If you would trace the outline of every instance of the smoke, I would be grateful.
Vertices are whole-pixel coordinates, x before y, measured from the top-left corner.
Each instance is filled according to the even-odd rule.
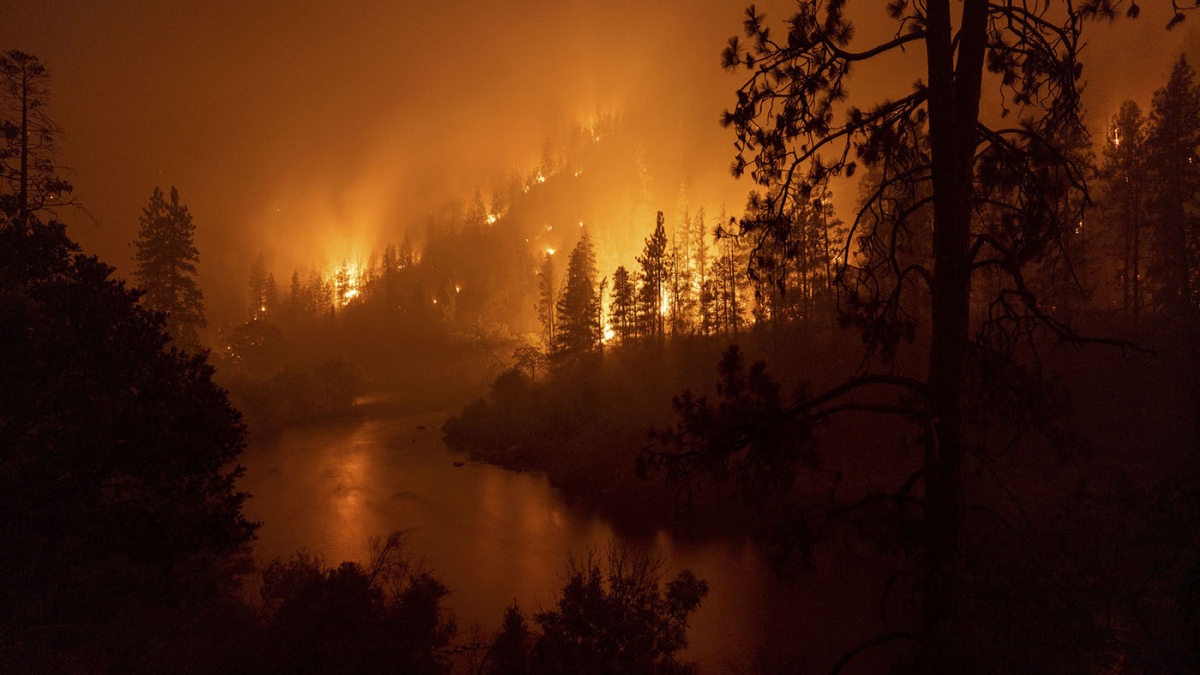
[[[175,185],[195,216],[202,259],[201,278],[214,322],[236,317],[249,264],[261,250],[277,278],[339,258],[365,256],[384,241],[399,241],[406,229],[419,236],[428,214],[445,213],[480,190],[486,199],[513,174],[535,166],[543,142],[598,113],[617,113],[642,146],[652,180],[651,209],[670,211],[681,201],[739,213],[750,185],[727,177],[733,139],[716,123],[743,77],[722,72],[717,59],[726,38],[740,32],[741,1],[700,6],[680,0],[652,3],[616,0],[402,3],[374,0],[351,4],[304,0],[245,3],[229,1],[73,3],[68,0],[9,0],[0,10],[0,47],[39,55],[52,73],[52,114],[69,133],[61,142],[63,164],[95,222],[82,214],[65,214],[76,239],[127,273],[138,213],[155,185]],[[1147,9],[1141,21],[1094,27],[1087,53],[1088,106],[1094,125],[1131,96],[1146,106],[1183,44],[1185,31],[1163,32],[1164,18]],[[863,70],[852,91],[868,97],[914,79]],[[869,2],[859,18],[859,35],[867,40],[888,34],[882,9]],[[791,2],[758,3],[776,22],[786,15]],[[837,205],[845,212],[853,191]]]

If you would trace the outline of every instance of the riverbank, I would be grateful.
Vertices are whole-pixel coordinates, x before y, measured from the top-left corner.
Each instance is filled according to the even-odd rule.
[[[255,556],[262,562],[303,549],[331,564],[344,560],[368,560],[369,537],[404,530],[406,545],[451,592],[444,603],[457,617],[462,632],[477,624],[488,632],[498,627],[505,608],[517,600],[528,615],[552,607],[563,583],[567,558],[604,550],[620,531],[606,519],[567,503],[542,473],[512,471],[474,461],[442,444],[440,429],[448,414],[411,401],[364,400],[352,416],[287,428],[273,437],[256,439],[243,457],[247,472],[238,486],[256,494],[247,504],[247,515],[262,522]],[[674,573],[689,568],[712,589],[692,619],[691,645],[685,655],[702,663],[702,672],[728,672],[730,664],[748,664],[760,653],[780,658],[820,650],[804,641],[803,632],[816,630],[818,617],[796,619],[796,608],[820,594],[815,577],[793,584],[778,579],[758,548],[745,539],[681,543],[660,530],[640,540]],[[875,592],[872,584],[859,588],[868,571],[832,584],[843,596]]]

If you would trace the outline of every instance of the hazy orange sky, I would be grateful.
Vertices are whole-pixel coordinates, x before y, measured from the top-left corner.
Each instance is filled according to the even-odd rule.
[[[545,135],[596,111],[640,118],[647,152],[698,196],[739,209],[750,183],[727,178],[732,139],[716,122],[741,80],[720,70],[718,57],[727,37],[739,32],[744,2],[596,0],[519,0],[501,3],[452,1],[432,3],[212,0],[201,2],[6,0],[0,7],[0,49],[19,49],[39,56],[52,74],[52,115],[67,132],[60,144],[67,177],[94,218],[66,213],[73,235],[89,249],[127,273],[139,213],[154,186],[177,186],[195,218],[211,321],[221,322],[258,249],[277,250],[282,265],[298,265],[331,237],[367,248],[446,204],[506,178],[513,167],[532,166]],[[1093,27],[1086,56],[1087,103],[1093,124],[1112,114],[1123,99],[1131,96],[1148,110],[1150,95],[1163,81],[1199,16],[1167,34],[1165,8],[1145,7],[1140,21]],[[852,89],[858,96],[886,83],[908,86],[911,76],[864,70]],[[858,2],[864,39],[884,25],[883,2]],[[680,184],[660,185],[663,208],[671,208]],[[791,2],[758,3],[779,20]]]

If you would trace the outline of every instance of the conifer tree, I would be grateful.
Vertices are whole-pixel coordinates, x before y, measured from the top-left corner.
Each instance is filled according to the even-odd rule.
[[[555,293],[556,283],[552,252],[548,251],[544,254],[543,260],[538,272],[539,280],[538,284],[539,296],[537,307],[539,322],[541,326],[546,350],[550,351],[555,345],[557,324],[556,319],[556,306]]]
[[[33,214],[67,202],[72,186],[58,176],[54,157],[55,145],[60,129],[48,115],[47,108],[49,76],[38,57],[14,50],[0,54],[0,143],[0,211],[23,229],[28,229]]]
[[[1194,247],[1197,240],[1197,218],[1195,212],[1200,185],[1200,167],[1196,163],[1196,152],[1200,142],[1200,89],[1196,85],[1194,71],[1182,54],[1174,65],[1167,85],[1154,94],[1150,119],[1150,131],[1146,140],[1149,162],[1156,184],[1154,238],[1162,259],[1162,293],[1164,306],[1181,315],[1195,306],[1196,283],[1191,277],[1195,262]]]
[[[1121,289],[1121,310],[1131,318],[1134,326],[1138,324],[1142,306],[1143,242],[1142,234],[1147,218],[1146,212],[1151,190],[1149,168],[1146,157],[1146,122],[1138,105],[1133,100],[1126,100],[1112,120],[1103,153],[1104,162],[1100,169],[1100,176],[1104,193],[1102,216],[1112,223],[1110,228],[1119,252],[1119,277]]]
[[[553,354],[557,357],[562,358],[584,354],[595,350],[600,346],[602,334],[599,318],[600,303],[597,288],[597,270],[593,245],[589,234],[585,231],[570,256],[561,292],[556,302],[557,330],[554,341]]]
[[[668,271],[667,258],[667,239],[665,231],[663,213],[659,211],[656,218],[656,227],[653,233],[645,242],[643,253],[637,260],[641,267],[638,316],[641,327],[639,331],[642,335],[660,337],[664,335],[664,317],[662,311],[662,299]]]
[[[861,276],[842,319],[861,329],[865,346],[893,368],[896,345],[924,333],[917,372],[890,370],[854,375],[843,384],[798,404],[801,432],[776,445],[780,460],[796,462],[798,443],[825,411],[856,409],[855,394],[868,388],[918,403],[899,412],[919,421],[925,453],[892,495],[908,506],[914,484],[922,489],[915,541],[918,601],[909,629],[887,634],[848,652],[835,671],[866,650],[899,640],[916,643],[896,670],[927,673],[1032,672],[1066,660],[1061,649],[1045,653],[1046,663],[996,664],[1014,650],[984,650],[1005,615],[984,616],[963,579],[977,540],[967,540],[965,512],[972,506],[964,479],[980,428],[1009,409],[1036,405],[1037,397],[979,398],[976,382],[1003,377],[1026,378],[1031,369],[1020,361],[1024,336],[1044,331],[1064,341],[1081,341],[1073,329],[1044,310],[1024,271],[1030,264],[1056,252],[1063,230],[1078,223],[1085,169],[1073,144],[1084,135],[1080,98],[1082,30],[1088,19],[1113,19],[1120,9],[1136,17],[1139,4],[1100,0],[1049,2],[895,0],[884,4],[893,29],[858,38],[844,0],[800,0],[777,32],[755,6],[748,7],[743,24],[746,39],[730,38],[722,65],[744,75],[734,104],[721,120],[735,135],[734,175],[748,173],[767,194],[769,217],[752,224],[766,229],[781,224],[795,202],[810,202],[831,176],[852,177],[859,165],[882,168],[884,179],[856,212],[856,223],[866,210],[881,207],[895,185],[921,186],[929,195],[887,210],[894,243],[907,233],[924,239],[930,257],[907,267],[891,254],[891,279]],[[684,435],[672,460],[674,468],[705,467],[720,476],[749,475],[739,486],[749,492],[779,475],[778,467],[743,433],[705,433],[715,426],[704,401],[683,409],[679,429],[696,420],[702,433]],[[850,98],[851,75],[873,69],[884,78],[905,61],[922,74],[907,93],[894,97]],[[1004,309],[984,322],[972,322],[972,312],[983,300],[972,294],[972,278],[991,270],[1008,278],[999,296],[985,300]],[[814,528],[803,517],[788,530],[789,544],[811,548]],[[931,231],[916,232],[912,215],[926,203],[933,212]],[[1173,26],[1194,3],[1173,0]],[[878,503],[876,490],[848,511]],[[757,481],[761,467],[769,467],[769,480]],[[838,512],[842,504],[824,505],[824,513]],[[781,492],[795,488],[787,479]]]
[[[637,336],[636,305],[636,288],[629,272],[624,266],[619,266],[613,276],[611,320],[613,330],[617,339],[621,343],[627,343]]]
[[[135,257],[137,265],[135,277],[139,286],[144,292],[142,302],[148,309],[166,314],[166,330],[182,350],[195,351],[201,348],[198,331],[206,325],[203,313],[203,295],[195,280],[199,255],[193,241],[195,227],[187,207],[180,202],[177,190],[172,186],[168,202],[159,188],[155,187],[139,221],[140,225]]]

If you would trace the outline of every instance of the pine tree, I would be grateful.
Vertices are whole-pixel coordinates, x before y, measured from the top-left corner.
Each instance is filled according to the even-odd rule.
[[[4,513],[0,538],[0,625],[6,637],[0,641],[0,662],[5,672],[70,671],[47,664],[93,663],[123,638],[118,670],[134,671],[156,659],[144,655],[166,644],[156,636],[143,640],[129,631],[178,614],[180,607],[197,607],[236,584],[233,571],[242,567],[256,528],[241,512],[246,495],[236,491],[246,430],[223,389],[216,385],[206,355],[172,349],[160,313],[148,311],[145,298],[114,276],[114,270],[67,239],[63,224],[30,218],[29,228],[0,227],[0,342],[5,348],[0,364],[0,513]],[[32,639],[14,635],[29,628],[40,634]]]
[[[672,336],[690,333],[694,324],[695,300],[693,290],[694,282],[694,260],[692,228],[692,218],[685,206],[675,227],[672,238],[671,251],[668,257],[669,300],[668,305]]]
[[[61,130],[48,115],[47,108],[49,75],[37,57],[18,51],[9,51],[0,55],[0,136],[3,140],[0,150],[0,212],[27,230],[35,213],[66,203],[72,187],[58,176],[54,159],[55,141]]]
[[[1146,140],[1150,165],[1158,188],[1154,205],[1154,240],[1162,256],[1162,292],[1164,305],[1179,314],[1190,313],[1195,304],[1196,283],[1192,278],[1195,262],[1193,250],[1197,240],[1197,225],[1195,211],[1200,184],[1200,167],[1196,163],[1196,152],[1200,142],[1200,90],[1195,81],[1194,72],[1182,54],[1173,67],[1168,83],[1154,94],[1150,119],[1150,132]]]
[[[539,321],[542,328],[543,338],[547,352],[555,346],[557,328],[555,292],[556,288],[555,271],[553,261],[553,252],[548,251],[544,255],[538,274],[539,280],[538,284],[539,296],[537,307]]]
[[[601,344],[602,332],[599,318],[600,310],[599,295],[597,291],[597,270],[594,250],[589,233],[585,231],[570,256],[561,292],[556,302],[557,328],[552,354],[558,359],[581,355],[596,350]]]
[[[294,320],[305,313],[309,304],[304,298],[305,290],[298,270],[294,270],[291,279],[287,304],[287,313],[290,319]]]
[[[896,1],[885,3],[894,28],[858,38],[845,1],[799,0],[777,33],[754,5],[745,12],[744,37],[731,37],[721,59],[725,69],[746,74],[735,103],[721,120],[735,135],[734,175],[748,174],[771,196],[775,225],[794,202],[810,201],[832,176],[852,177],[860,164],[886,168],[885,180],[857,212],[887,207],[889,186],[923,185],[929,197],[903,203],[888,214],[895,244],[906,235],[921,236],[931,255],[917,265],[901,265],[898,245],[888,251],[894,283],[880,284],[864,277],[852,299],[862,311],[846,318],[861,327],[864,344],[892,366],[897,322],[910,321],[902,338],[914,342],[917,325],[909,317],[928,314],[919,355],[924,375],[855,373],[847,382],[798,406],[806,411],[842,407],[863,388],[887,389],[916,401],[925,451],[911,475],[893,495],[905,499],[914,483],[921,483],[919,535],[905,540],[919,562],[912,627],[849,651],[836,670],[863,651],[897,639],[914,640],[917,645],[897,670],[943,674],[988,670],[1019,672],[1053,669],[1052,663],[1089,658],[1083,652],[1066,658],[1059,641],[1043,663],[996,665],[1013,650],[987,650],[1006,615],[987,616],[986,603],[974,602],[964,570],[982,556],[968,546],[966,513],[977,504],[965,475],[988,415],[1002,408],[1034,406],[1041,397],[977,398],[979,373],[1007,376],[1041,371],[1022,362],[1021,337],[1043,331],[1069,342],[1081,338],[1042,309],[1037,289],[1028,287],[1022,268],[1053,254],[1063,230],[1079,222],[1084,167],[1072,145],[1084,134],[1080,99],[1082,27],[1090,19],[1113,18],[1123,4],[1106,0],[1076,2]],[[713,452],[690,452],[675,466],[711,466],[718,477],[755,472],[765,460],[741,434],[712,434]],[[869,69],[886,78],[903,61],[921,76],[906,96],[849,99],[853,75]],[[980,301],[973,301],[972,277],[982,270],[998,270],[1009,278],[1000,295],[986,300],[1003,315],[977,331],[972,320]],[[809,548],[811,524],[802,516],[788,531],[789,541]],[[914,231],[911,216],[923,203],[932,207],[932,229],[927,233]],[[799,433],[778,444],[779,457],[794,462]],[[1172,0],[1175,26],[1193,3]],[[991,125],[1013,111],[1017,121]],[[741,484],[749,492],[764,482],[752,480]],[[1127,14],[1136,15],[1141,7],[1130,1]],[[826,513],[844,506],[833,499]],[[698,426],[713,429],[711,417]]]
[[[203,297],[195,278],[200,255],[192,240],[195,228],[187,206],[180,203],[177,190],[172,186],[169,202],[165,200],[162,191],[156,186],[139,220],[140,225],[135,257],[137,264],[135,279],[144,292],[142,303],[151,310],[166,314],[166,329],[181,349],[195,351],[201,348],[198,331],[206,325],[203,313]]]
[[[745,279],[742,273],[746,268],[746,263],[737,234],[727,230],[722,226],[718,226],[716,233],[720,254],[714,265],[713,275],[715,286],[714,298],[715,306],[714,313],[716,318],[715,325],[718,332],[736,335],[738,331],[746,322],[746,306],[743,290]]]
[[[656,218],[656,227],[653,233],[645,242],[643,253],[637,260],[641,267],[638,314],[641,334],[647,336],[663,337],[665,331],[664,318],[662,310],[662,300],[668,274],[667,255],[667,239],[665,231],[663,213],[659,211]]]
[[[622,344],[629,342],[637,336],[636,308],[636,289],[630,274],[624,266],[619,266],[613,276],[611,315],[612,328],[616,338]]]
[[[1142,261],[1143,245],[1142,232],[1146,225],[1147,202],[1151,191],[1149,168],[1146,158],[1146,122],[1138,105],[1132,99],[1122,103],[1118,113],[1114,116],[1103,153],[1104,163],[1099,170],[1104,194],[1101,216],[1111,223],[1120,257],[1119,277],[1121,289],[1122,311],[1131,317],[1134,326],[1138,324],[1142,306]]]

